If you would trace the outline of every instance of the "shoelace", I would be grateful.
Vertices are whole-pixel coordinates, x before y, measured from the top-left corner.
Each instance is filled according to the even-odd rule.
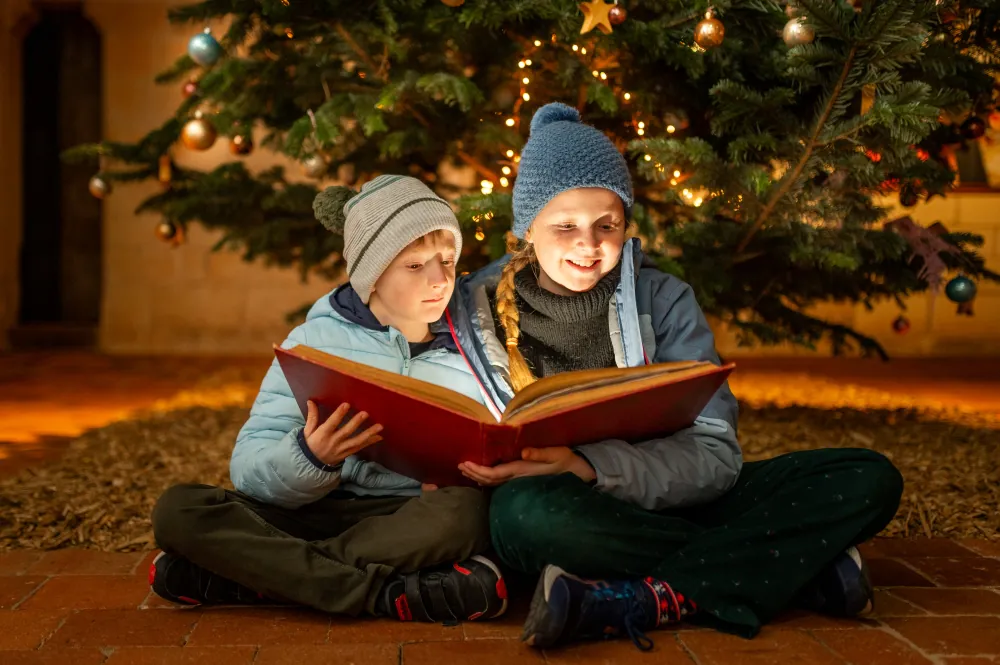
[[[654,645],[653,640],[644,633],[641,627],[650,621],[645,610],[636,597],[635,590],[630,586],[625,586],[623,591],[618,592],[609,587],[593,589],[593,593],[597,602],[608,603],[605,607],[609,609],[610,615],[613,616],[620,605],[623,616],[623,626],[626,633],[638,649],[642,651],[650,651]],[[607,623],[614,624],[609,620]]]

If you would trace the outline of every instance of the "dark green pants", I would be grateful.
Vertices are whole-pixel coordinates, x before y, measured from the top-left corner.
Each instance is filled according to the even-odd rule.
[[[764,461],[746,463],[735,486],[720,499],[703,505],[661,512],[648,511],[592,488],[573,475],[523,478],[505,484],[494,493],[491,503],[491,535],[496,552],[510,567],[534,573],[551,563],[584,577],[656,576],[695,601],[702,610],[703,622],[749,637],[792,602],[798,591],[843,549],[873,537],[890,522],[898,507],[903,485],[901,474],[884,456],[866,449],[828,449],[793,453]]]
[[[268,597],[295,602],[329,612],[350,614],[371,613],[386,578],[395,571],[411,572],[442,563],[461,560],[489,547],[488,504],[481,490],[453,487],[427,492],[418,497],[360,498],[338,491],[321,500],[294,510],[264,504],[246,495],[212,486],[187,484],[168,488],[155,505],[152,521],[157,544],[166,552],[179,555],[214,573],[244,585]]]

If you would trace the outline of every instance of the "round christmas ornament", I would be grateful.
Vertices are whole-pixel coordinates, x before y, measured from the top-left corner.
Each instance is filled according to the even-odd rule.
[[[302,161],[303,171],[306,176],[312,178],[319,178],[323,176],[328,166],[322,156],[314,154],[307,157]]]
[[[948,282],[945,288],[945,293],[949,300],[956,303],[966,303],[972,301],[976,295],[977,289],[975,282],[963,275],[959,275]]]
[[[222,52],[221,44],[212,36],[209,28],[205,28],[204,32],[194,35],[189,42],[187,51],[190,58],[200,65],[204,67],[210,66],[216,63],[221,56]]]
[[[814,40],[815,34],[812,28],[807,25],[801,17],[791,19],[787,22],[783,30],[782,35],[784,41],[787,46],[792,47],[810,43]]]
[[[714,17],[711,10],[706,13],[704,18],[696,25],[694,33],[694,39],[697,45],[706,50],[719,46],[723,43],[725,30],[722,22]]]
[[[910,322],[906,317],[899,315],[892,323],[892,330],[898,334],[903,335],[910,331],[911,326]]]
[[[458,7],[464,4],[465,0],[441,0],[443,4],[449,7]]]
[[[622,24],[627,18],[627,13],[625,9],[616,2],[614,6],[609,10],[608,15],[609,20],[612,25],[615,26]]]
[[[230,144],[230,150],[232,154],[244,156],[250,154],[252,151],[254,146],[250,135],[238,134],[231,137]]]
[[[178,236],[178,227],[171,221],[165,220],[156,225],[155,234],[158,239],[164,242],[173,242]]]
[[[986,128],[986,123],[980,118],[976,116],[971,116],[963,122],[961,129],[961,133],[964,138],[972,140],[980,138],[985,134]]]
[[[900,191],[899,201],[905,207],[913,207],[919,202],[920,198],[916,190],[912,187],[904,186]]]
[[[191,79],[186,82],[182,87],[182,94],[184,98],[188,98],[198,93],[199,86],[197,81]]]
[[[217,137],[217,133],[215,128],[210,121],[202,117],[201,111],[195,113],[195,118],[187,122],[182,129],[181,136],[181,141],[185,147],[192,150],[201,151],[207,150],[213,146]]]
[[[104,199],[111,191],[111,186],[109,182],[103,178],[102,174],[98,174],[89,179],[88,188],[91,195],[98,199]]]

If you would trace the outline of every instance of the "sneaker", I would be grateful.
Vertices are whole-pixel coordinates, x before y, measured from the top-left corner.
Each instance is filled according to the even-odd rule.
[[[475,556],[467,560],[453,564],[406,574],[396,574],[386,582],[377,614],[395,617],[402,621],[440,622],[452,625],[462,621],[497,618],[507,610],[507,593],[502,575],[495,564],[484,556]]]
[[[269,601],[262,595],[248,588],[206,570],[181,557],[161,552],[153,561],[150,567],[148,580],[151,590],[163,599],[180,604],[191,605],[214,604],[255,604]]]
[[[532,647],[545,648],[576,640],[603,639],[627,635],[640,650],[650,650],[654,644],[643,632],[663,624],[676,622],[696,611],[695,604],[674,591],[664,582],[650,578],[610,582],[585,580],[569,574],[557,566],[548,565],[543,571],[532,601],[521,639]]]
[[[831,616],[846,617],[856,617],[868,615],[874,610],[874,594],[867,566],[856,547],[851,546],[836,557],[809,583],[799,593],[797,606]]]

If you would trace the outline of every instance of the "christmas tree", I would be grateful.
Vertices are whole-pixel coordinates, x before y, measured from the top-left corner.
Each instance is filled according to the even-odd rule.
[[[999,280],[974,252],[982,238],[920,227],[905,219],[889,224],[877,200],[891,191],[905,205],[945,193],[956,176],[943,155],[985,131],[983,119],[996,103],[1000,2],[985,0],[792,0],[722,0],[711,4],[673,0],[572,1],[566,0],[209,0],[171,10],[169,20],[193,25],[190,47],[158,81],[183,87],[186,97],[170,120],[134,144],[108,143],[76,149],[72,157],[101,155],[102,170],[91,184],[95,195],[103,195],[109,182],[160,178],[168,187],[139,208],[162,214],[161,236],[174,237],[192,222],[223,231],[219,247],[240,250],[245,257],[335,276],[340,267],[341,241],[314,220],[312,200],[320,188],[339,181],[357,185],[382,172],[417,175],[455,203],[468,235],[461,268],[469,271],[504,253],[504,234],[511,222],[511,190],[532,112],[550,100],[569,103],[614,140],[632,164],[636,192],[635,229],[660,267],[691,283],[704,310],[734,326],[746,342],[813,344],[825,336],[836,351],[851,347],[882,353],[875,340],[806,313],[810,305],[824,301],[872,302],[936,288],[949,276],[948,296],[958,301],[971,299],[977,279]],[[301,161],[316,185],[289,182],[281,167],[253,174],[237,158],[206,173],[180,168],[172,160],[172,150],[209,148],[219,136],[227,137],[236,156],[255,148],[279,151]],[[228,30],[216,37],[199,28],[215,19],[226,19]],[[456,167],[475,175],[464,183],[448,177]]]

